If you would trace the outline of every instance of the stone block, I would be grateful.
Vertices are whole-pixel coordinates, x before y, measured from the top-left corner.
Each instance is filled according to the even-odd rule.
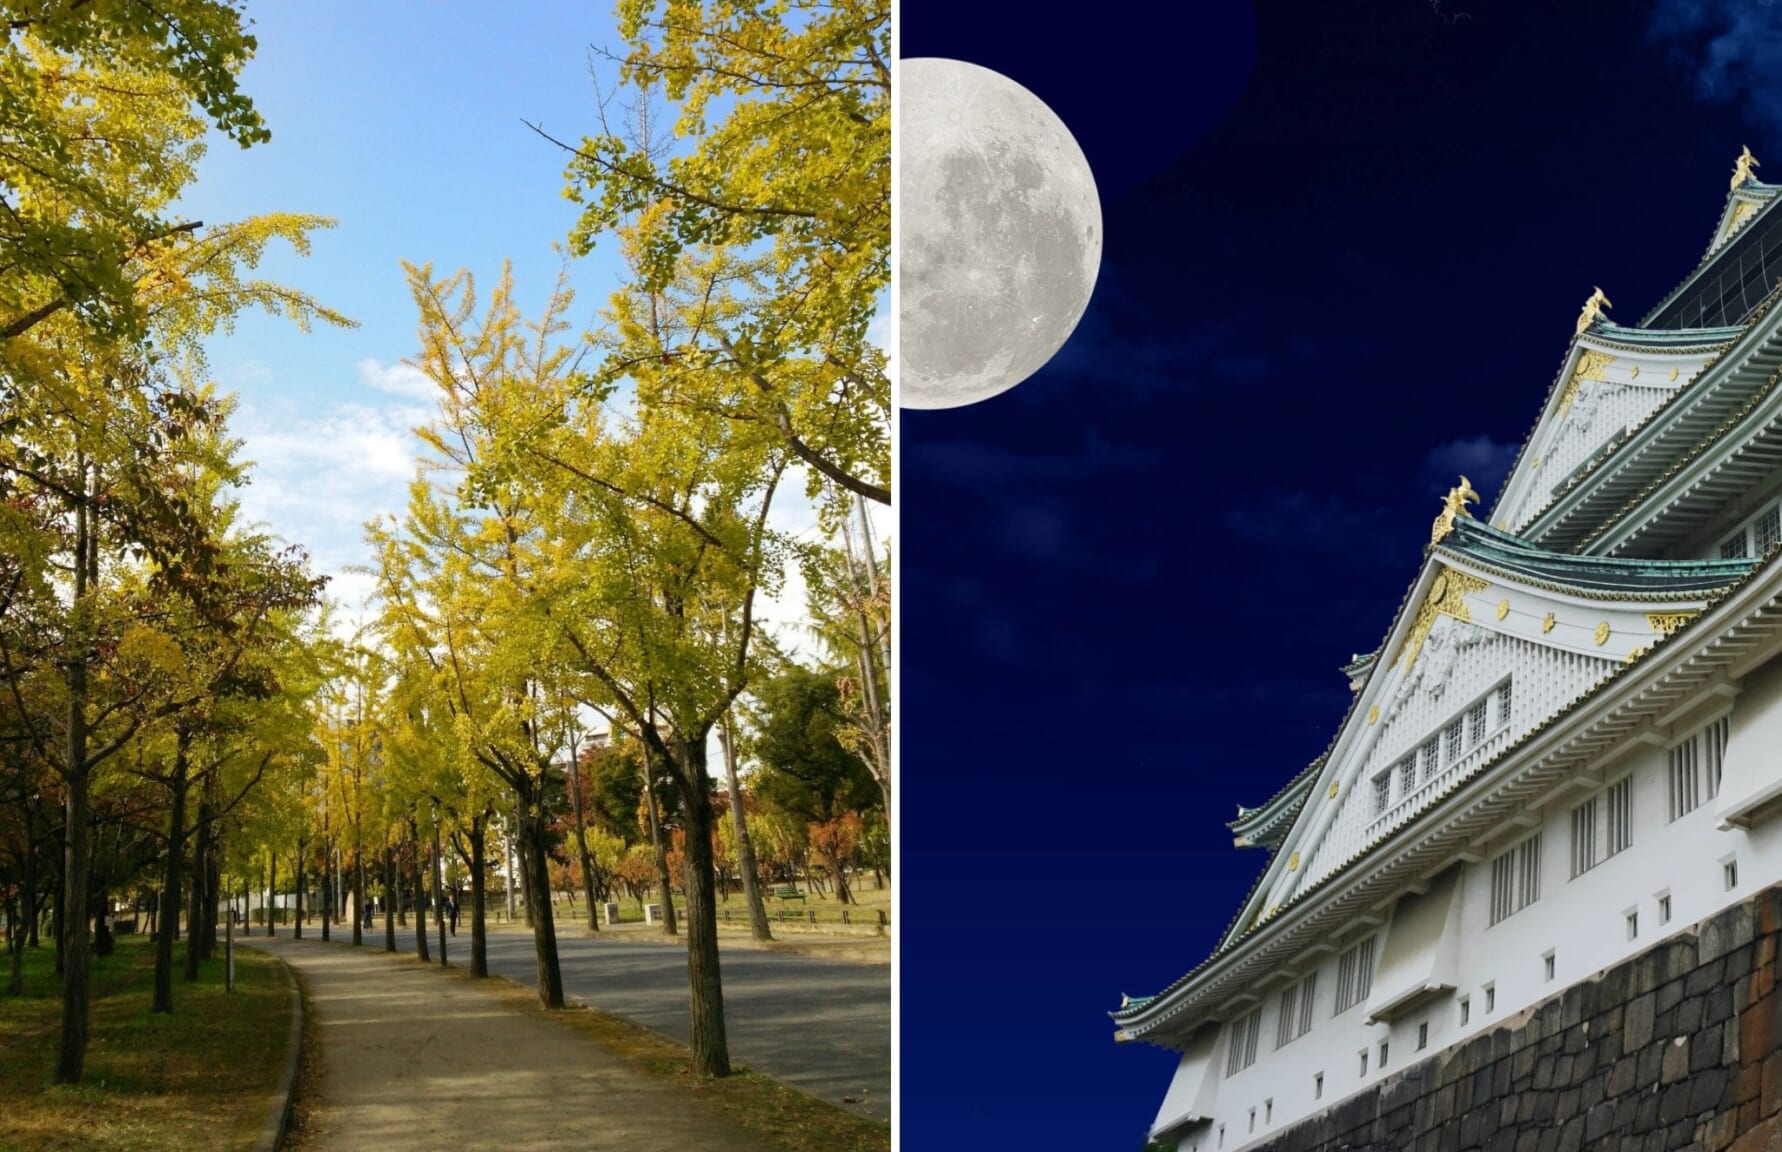
[[[1741,904],[1726,910],[1709,919],[1702,927],[1698,940],[1698,964],[1718,959],[1739,946],[1750,943],[1754,939],[1755,929],[1751,906]]]
[[[1700,965],[1689,972],[1684,981],[1684,991],[1686,996],[1697,996],[1709,989],[1717,986],[1723,982],[1725,967],[1724,960],[1717,959]]]
[[[1731,1077],[1727,1069],[1713,1068],[1690,1076],[1689,1082],[1691,1087],[1690,1108],[1693,1113],[1699,1114],[1713,1111],[1722,1105],[1725,1089]]]
[[[1771,1055],[1763,1061],[1760,1094],[1761,1114],[1767,1118],[1782,1113],[1782,1053]]]
[[[1683,1000],[1683,981],[1673,979],[1660,984],[1655,991],[1655,1010],[1658,1016],[1668,1012]]]
[[[1663,1045],[1660,1084],[1671,1085],[1684,1078],[1689,1070],[1689,1037],[1680,1036]]]
[[[1648,992],[1637,997],[1628,1003],[1623,1013],[1622,1041],[1626,1051],[1636,1051],[1645,1047],[1652,1037],[1655,1018],[1655,993]]]
[[[1703,1024],[1718,1024],[1730,1019],[1733,1013],[1733,995],[1731,985],[1723,984],[1707,991],[1703,998]]]
[[[1630,1056],[1624,1056],[1611,1066],[1606,1085],[1606,1092],[1613,1097],[1631,1093],[1635,1084],[1635,1075],[1636,1059]]]
[[[1693,1033],[1702,1025],[1704,998],[1699,994],[1688,996],[1676,1007],[1670,1035],[1683,1035]]]
[[[1721,1026],[1717,1024],[1699,1028],[1690,1039],[1690,1053],[1689,1071],[1693,1074],[1721,1064],[1722,1055]]]
[[[1649,1044],[1642,1049],[1638,1058],[1636,1081],[1639,1088],[1649,1089],[1658,1087],[1662,1064],[1663,1053],[1659,1046]]]
[[[1657,1119],[1659,1124],[1667,1128],[1688,1114],[1689,1089],[1687,1084],[1679,1082],[1670,1084],[1660,1095]]]

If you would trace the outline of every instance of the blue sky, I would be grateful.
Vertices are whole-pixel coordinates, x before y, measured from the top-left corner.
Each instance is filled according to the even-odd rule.
[[[361,525],[369,516],[401,509],[418,444],[408,431],[427,416],[431,385],[401,362],[417,350],[416,321],[400,262],[432,262],[440,275],[468,266],[486,291],[506,258],[513,260],[517,301],[529,316],[541,308],[564,258],[558,251],[578,212],[563,195],[565,153],[525,127],[529,120],[562,139],[576,140],[597,129],[596,97],[589,73],[590,45],[619,47],[609,6],[541,0],[499,8],[458,1],[373,4],[315,0],[251,7],[259,49],[241,79],[272,131],[272,142],[245,150],[215,139],[180,210],[213,224],[262,212],[297,211],[331,216],[339,226],[318,236],[307,260],[279,248],[260,272],[309,293],[360,322],[357,329],[301,332],[287,322],[255,314],[209,344],[212,375],[242,400],[234,425],[257,468],[242,501],[249,515],[312,551],[318,569],[333,576],[333,594],[354,606],[370,581],[342,569],[364,559]],[[589,326],[620,279],[622,264],[599,250],[568,265],[578,295],[570,319]],[[806,505],[783,503],[781,526],[799,531],[813,522]],[[601,83],[616,88],[613,66],[602,61]],[[800,606],[801,587],[782,599]]]

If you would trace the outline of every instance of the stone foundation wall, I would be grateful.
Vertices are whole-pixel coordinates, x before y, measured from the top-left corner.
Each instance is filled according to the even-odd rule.
[[[1684,1148],[1742,1152],[1782,1150],[1782,995],[1777,988],[1778,939],[1782,936],[1782,887],[1775,888],[1505,1021],[1497,1028],[1387,1077],[1374,1087],[1253,1147],[1275,1152],[1335,1152],[1340,1149],[1424,1152],[1576,1152],[1588,1148],[1648,1152]]]

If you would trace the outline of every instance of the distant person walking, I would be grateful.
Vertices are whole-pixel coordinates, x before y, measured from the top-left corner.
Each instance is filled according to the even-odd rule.
[[[457,896],[454,892],[448,897],[447,908],[449,915],[449,926],[450,934],[455,935],[459,914],[459,905]]]

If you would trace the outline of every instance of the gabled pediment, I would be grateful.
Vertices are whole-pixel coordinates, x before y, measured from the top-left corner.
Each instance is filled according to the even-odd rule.
[[[1779,186],[1750,179],[1734,187],[1729,194],[1706,253],[1710,256],[1725,244],[1771,202],[1776,196]]]
[[[1639,561],[1549,553],[1480,522],[1463,517],[1429,553],[1372,670],[1314,779],[1305,781],[1303,797],[1275,857],[1226,939],[1234,939],[1293,899],[1296,892],[1335,872],[1414,820],[1533,730],[1584,697],[1620,665],[1635,660],[1749,570],[1752,561]]]
[[[1524,445],[1490,516],[1491,522],[1504,530],[1520,531],[1540,515],[1584,471],[1612,452],[1663,405],[1693,381],[1738,334],[1739,329],[1655,330],[1627,329],[1599,320],[1573,342],[1536,424]]]

